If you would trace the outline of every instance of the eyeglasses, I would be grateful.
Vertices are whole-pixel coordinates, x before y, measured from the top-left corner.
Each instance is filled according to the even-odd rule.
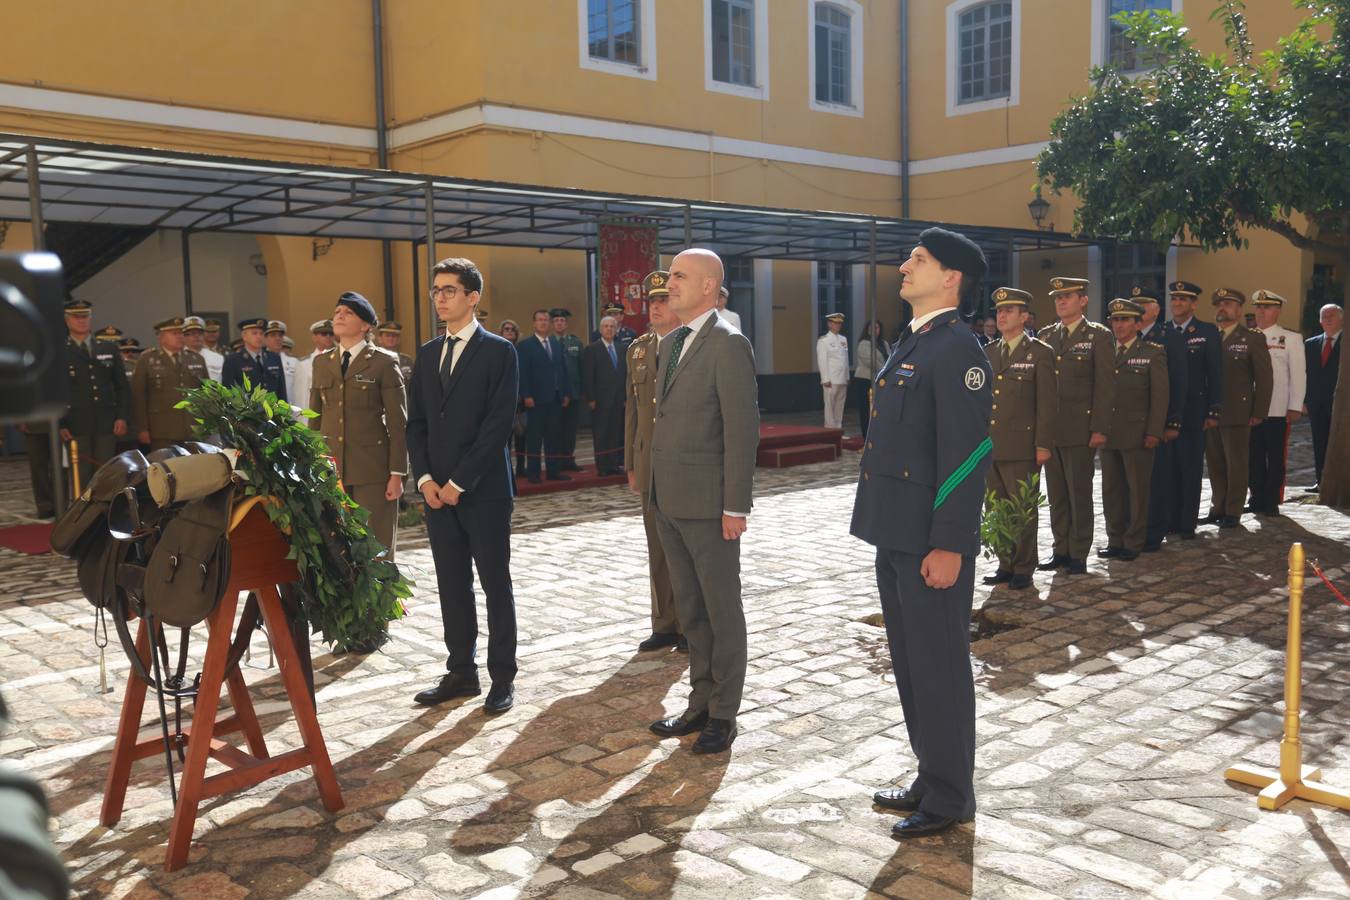
[[[431,299],[436,300],[439,296],[443,296],[447,299],[453,299],[459,291],[459,287],[455,285],[449,285],[441,287],[432,287],[429,292]]]

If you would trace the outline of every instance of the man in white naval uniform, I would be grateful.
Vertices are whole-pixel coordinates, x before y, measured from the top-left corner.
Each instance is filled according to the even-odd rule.
[[[298,409],[307,407],[313,376],[313,362],[316,357],[332,348],[335,342],[332,321],[327,319],[314,322],[310,329],[315,349],[306,357],[297,361],[294,379],[295,389],[303,393],[297,393],[291,403]]]
[[[1272,366],[1273,386],[1268,417],[1251,429],[1249,463],[1250,510],[1259,515],[1278,516],[1286,472],[1287,443],[1289,430],[1299,419],[1305,396],[1306,374],[1303,335],[1278,325],[1278,320],[1285,301],[1279,294],[1263,289],[1254,292],[1253,297],[1257,326],[1266,340]]]
[[[828,331],[817,340],[816,359],[822,387],[824,403],[824,427],[842,429],[842,420],[849,377],[849,355],[847,338],[841,333],[845,316],[837,312],[826,316]]]

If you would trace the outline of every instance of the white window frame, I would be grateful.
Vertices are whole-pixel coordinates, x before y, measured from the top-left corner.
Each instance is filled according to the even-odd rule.
[[[1109,48],[1107,25],[1108,20],[1107,11],[1109,0],[1092,0],[1091,19],[1092,38],[1090,42],[1090,64],[1095,67],[1106,64]],[[1179,16],[1182,12],[1184,0],[1171,0],[1171,11]],[[1135,74],[1149,71],[1149,69],[1124,70]]]
[[[639,27],[639,64],[635,65],[592,57],[589,52],[589,0],[577,0],[579,55],[580,68],[610,74],[653,80],[657,79],[656,46],[655,0],[634,0],[638,3]]]
[[[808,51],[807,84],[809,108],[814,111],[859,117],[864,116],[864,54],[863,25],[864,9],[857,0],[806,0]],[[853,102],[848,105],[818,101],[815,94],[816,57],[815,52],[815,9],[821,3],[838,7],[848,13],[850,22],[850,79],[850,92]]]
[[[972,8],[987,3],[991,0],[953,0],[946,8],[946,116],[951,117],[1003,109],[1020,104],[1022,0],[1011,0],[1011,47],[1009,95],[1005,97],[964,103],[959,103],[959,21],[962,14]]]
[[[769,100],[769,39],[768,12],[769,0],[754,0],[754,22],[755,86],[750,86],[714,80],[714,60],[712,6],[710,0],[704,0],[705,62],[705,90],[764,101]]]

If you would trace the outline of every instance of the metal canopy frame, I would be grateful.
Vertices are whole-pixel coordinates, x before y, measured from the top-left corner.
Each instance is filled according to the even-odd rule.
[[[898,264],[907,257],[921,230],[935,223],[837,212],[796,210],[556,188],[367,169],[311,165],[158,150],[0,133],[0,219],[76,222],[171,229],[403,241],[471,244],[585,251],[597,249],[599,222],[618,219],[640,219],[657,227],[663,253],[697,245],[712,246],[726,256],[865,264]],[[991,251],[1044,249],[1093,243],[1065,233],[962,225],[961,230]],[[27,172],[34,157],[40,190],[31,192]],[[40,194],[40,210],[33,208],[32,193]]]

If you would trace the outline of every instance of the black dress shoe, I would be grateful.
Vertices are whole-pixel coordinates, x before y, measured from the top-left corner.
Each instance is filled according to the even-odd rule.
[[[875,804],[888,809],[907,812],[917,811],[921,797],[917,795],[909,788],[894,788],[880,790],[874,793],[873,798]]]
[[[502,683],[494,683],[490,689],[484,703],[485,711],[492,714],[497,714],[505,712],[512,708],[514,700],[513,682],[504,682]]]
[[[1077,559],[1070,558],[1063,567],[1066,574],[1086,574],[1087,570],[1086,561]]]
[[[957,819],[942,817],[919,810],[895,824],[892,829],[892,836],[896,838],[905,839],[930,835],[944,831],[957,824]]]
[[[1098,550],[1096,554],[1098,558],[1107,559],[1117,558],[1122,555],[1122,548],[1118,547],[1108,546],[1108,547]]]
[[[1198,524],[1203,525],[1211,525],[1218,524],[1222,517],[1219,513],[1211,513],[1210,514],[1198,520]]]
[[[1162,541],[1149,541],[1144,544],[1142,548],[1142,552],[1149,553],[1159,552],[1162,547]]]
[[[1176,535],[1179,539],[1188,541],[1197,539],[1197,535],[1194,529],[1189,530],[1185,530],[1177,532]]]
[[[1043,571],[1052,571],[1060,568],[1070,562],[1070,557],[1056,553],[1047,561],[1038,564],[1037,569]]]
[[[679,641],[679,635],[672,633],[667,633],[653,632],[650,637],[641,642],[638,646],[638,650],[642,652],[651,651],[674,645]]]
[[[1139,556],[1139,551],[1136,551],[1122,548],[1119,553],[1117,558],[1122,561],[1129,562],[1136,560]]]
[[[1219,518],[1217,523],[1219,528],[1224,529],[1230,529],[1239,527],[1239,519],[1235,516],[1223,516]]]
[[[692,753],[701,754],[720,753],[728,750],[738,735],[735,719],[723,719],[709,718],[696,741],[691,747]]]
[[[414,702],[423,705],[435,705],[451,698],[475,696],[482,692],[477,678],[473,678],[457,673],[447,673],[440,680],[437,686],[422,691],[415,695]]]
[[[993,575],[987,576],[983,579],[983,584],[988,585],[995,585],[1008,582],[1013,578],[1013,574],[1005,570],[998,570]]]
[[[547,480],[552,481],[570,481],[572,480],[571,476],[566,475],[559,473],[555,473],[547,476]]]
[[[1009,581],[1008,585],[1010,590],[1024,590],[1032,585],[1032,577],[1027,574],[1020,574],[1018,575],[1013,575]]]
[[[676,652],[689,653],[689,646],[687,637],[681,634],[679,636],[675,646]]]
[[[648,729],[662,737],[681,736],[702,730],[709,720],[707,712],[703,712],[690,716],[686,713],[681,715],[660,720],[651,724]]]

